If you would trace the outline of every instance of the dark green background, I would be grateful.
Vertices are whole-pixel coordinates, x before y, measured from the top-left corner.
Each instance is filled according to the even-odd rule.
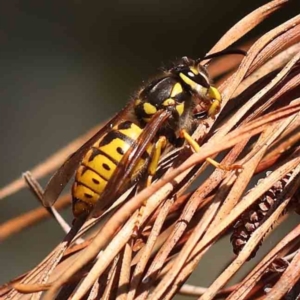
[[[186,55],[196,58],[204,55],[225,32],[242,17],[267,1],[265,1],[171,0],[166,1],[148,0],[96,1],[2,1],[0,3],[0,132],[1,136],[0,159],[0,186],[3,186],[20,175],[24,171],[31,168],[94,125],[108,118],[122,107],[143,81],[154,75],[157,69],[177,58]],[[0,247],[0,284],[31,268],[45,256],[64,237],[57,224],[53,220],[44,222],[5,241]],[[39,205],[28,191],[23,191],[0,202],[0,223]],[[224,266],[232,254],[223,251],[228,243],[228,239],[225,246],[220,247],[206,260],[206,264],[195,277],[194,283],[205,286],[210,282],[220,267]],[[298,1],[292,1],[289,7],[261,26],[254,35],[300,12]]]

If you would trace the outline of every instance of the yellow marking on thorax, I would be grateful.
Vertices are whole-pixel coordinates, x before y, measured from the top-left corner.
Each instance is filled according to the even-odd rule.
[[[189,68],[195,75],[199,74],[199,72],[197,68],[193,66],[190,66]]]
[[[93,171],[89,169],[87,169],[83,166],[80,166],[76,174],[76,181],[79,181],[77,182],[82,183],[88,187],[92,188],[91,189],[99,194],[101,194],[104,190],[106,186],[107,182],[106,180],[101,177],[96,173]]]
[[[181,85],[180,83],[176,83],[173,87],[173,89],[172,89],[170,97],[174,97],[179,94],[182,93],[183,90]]]
[[[143,105],[143,108],[146,114],[151,115],[155,114],[157,111],[156,107],[149,103],[145,102]]]
[[[100,154],[97,154],[91,161],[90,158],[93,154],[93,150],[91,148],[85,156],[82,162],[82,164],[88,167],[93,170],[107,180],[109,180],[113,174],[116,168],[116,164],[109,159],[109,158],[104,155]]]
[[[164,106],[171,106],[176,104],[175,100],[171,98],[169,98],[165,100],[162,104]]]
[[[180,117],[183,113],[184,111],[184,101],[183,103],[176,105],[176,110],[178,113]]]

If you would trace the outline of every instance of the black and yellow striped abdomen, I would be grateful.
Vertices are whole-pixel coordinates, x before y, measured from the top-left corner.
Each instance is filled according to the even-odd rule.
[[[113,176],[114,172],[118,166],[124,154],[128,151],[132,144],[139,136],[143,129],[129,121],[124,121],[113,128],[108,132],[91,147],[85,155],[76,173],[72,190],[73,198],[73,211],[75,218],[90,211],[99,199],[105,188],[108,182]],[[152,149],[152,144],[149,144],[146,151],[139,161],[133,172],[132,177],[129,182],[131,182],[135,180],[137,176],[143,172],[148,164]]]

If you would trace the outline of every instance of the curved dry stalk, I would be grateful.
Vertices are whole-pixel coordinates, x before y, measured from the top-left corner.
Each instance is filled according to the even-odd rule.
[[[291,184],[291,179],[287,184],[285,191],[277,197],[280,199],[285,199],[281,201],[279,200],[280,204],[277,208],[267,220],[254,232],[245,246],[242,250],[237,257],[215,281],[199,299],[203,300],[207,300],[212,299],[219,289],[226,284],[226,283],[237,271],[247,260],[262,239],[270,229],[271,227],[282,214],[286,208],[294,194],[298,185],[296,184]],[[298,165],[298,172],[300,172],[300,168]],[[299,184],[300,182],[300,176],[299,178]],[[289,191],[288,188],[292,188]]]
[[[99,218],[87,220],[78,233],[76,229],[36,268],[17,281],[21,289],[31,292],[36,288],[50,288],[43,299],[65,298],[80,299],[113,298],[122,299],[171,299],[195,268],[201,258],[239,216],[276,182],[300,164],[299,133],[300,126],[299,73],[299,45],[294,45],[299,41],[300,15],[278,26],[261,37],[251,46],[239,67],[221,86],[224,100],[221,118],[208,119],[200,124],[193,136],[197,141],[208,140],[201,148],[201,152],[192,154],[188,147],[173,151],[160,164],[157,181],[134,196],[128,192]],[[270,217],[253,235],[241,253],[203,294],[202,299],[211,299],[220,292],[221,288],[240,267],[270,225],[277,220],[280,213],[288,203],[290,193],[299,185],[297,177],[284,191],[282,201]],[[243,36],[273,12],[289,2],[286,0],[275,0],[263,6],[247,16],[229,31],[224,36],[211,52],[222,50]],[[243,300],[250,293],[256,296],[262,289],[264,283],[268,281],[277,284],[279,276],[267,276],[266,281],[257,283],[267,267],[261,264],[259,271],[245,278],[230,297]],[[205,158],[226,153],[221,165],[242,164],[242,172],[232,172],[216,169],[208,176],[203,171],[208,167]],[[132,238],[137,212],[146,199],[147,205],[139,224],[145,229],[140,236],[147,240],[141,250],[135,254],[137,243]],[[282,244],[264,264],[295,250],[297,233],[289,236],[289,245]],[[248,185],[253,176],[266,167],[275,167],[275,171],[247,193]],[[205,178],[193,193],[182,196],[186,189],[200,174]],[[3,289],[3,293],[14,299],[20,297],[19,292]],[[84,234],[88,240],[77,246],[76,241]],[[42,297],[40,292],[28,297],[35,299]],[[285,281],[281,296],[288,286]]]
[[[32,168],[30,171],[34,178],[39,179],[43,177],[57,169],[66,159],[69,155],[75,151],[87,140],[97,131],[101,128],[103,124],[101,124],[94,127],[84,134],[78,138],[74,140],[66,146],[55,153],[48,158],[43,162]],[[0,200],[1,200],[17,192],[26,186],[26,182],[20,177],[4,187],[0,189]]]
[[[44,207],[40,207],[32,210],[28,212],[7,221],[7,222],[0,224],[0,242],[3,241],[13,235],[18,233],[23,230],[29,227],[34,225],[43,220],[51,217],[51,215],[46,211]],[[70,205],[70,195],[65,195],[60,198],[56,203],[54,207],[58,210],[62,209]]]
[[[227,32],[208,53],[209,54],[214,53],[226,48],[238,40],[245,35],[273,13],[277,10],[281,8],[288,3],[288,0],[275,0],[268,3],[255,10],[249,14],[240,21]]]
[[[237,289],[228,297],[228,300],[242,300],[246,298],[252,289],[259,280],[263,274],[265,274],[271,263],[276,259],[277,253],[279,253],[287,246],[298,238],[299,240],[300,230],[300,226],[298,226],[293,230],[276,245],[264,258],[246,277],[239,285]]]

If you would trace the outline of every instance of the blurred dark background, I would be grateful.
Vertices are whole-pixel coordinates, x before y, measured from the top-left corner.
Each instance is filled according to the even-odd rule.
[[[19,176],[24,171],[30,169],[60,148],[98,123],[109,118],[112,114],[121,109],[141,83],[156,73],[157,69],[175,59],[186,55],[196,58],[204,55],[228,29],[248,13],[266,2],[257,0],[247,1],[189,0],[183,1],[175,0],[159,1],[155,0],[91,1],[11,1],[0,1],[0,130],[1,136],[0,159],[0,186],[3,186]],[[0,253],[0,284],[31,268],[45,256],[63,238],[63,233],[54,221],[49,220],[10,238],[1,244]],[[28,191],[24,190],[1,201],[0,219],[1,223],[39,205]],[[210,283],[217,270],[226,264],[223,258],[226,253],[214,252],[214,264],[208,257],[204,273],[200,272],[193,282],[204,286]],[[286,8],[267,21],[248,37],[254,37],[299,12],[299,3],[292,1]],[[66,212],[67,218],[71,219],[70,213]],[[207,277],[210,269],[212,278]]]

